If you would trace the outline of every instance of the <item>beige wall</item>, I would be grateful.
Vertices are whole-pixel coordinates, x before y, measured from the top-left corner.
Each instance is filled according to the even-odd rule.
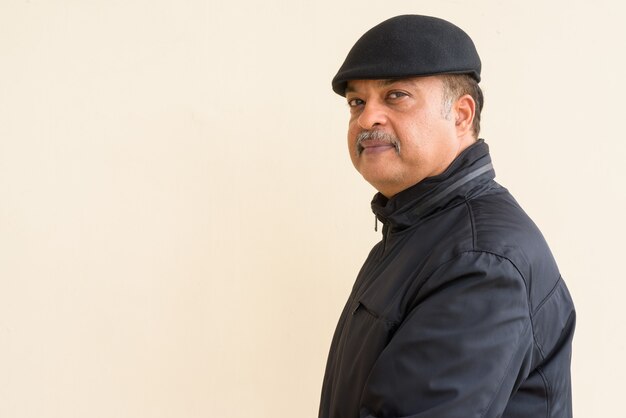
[[[483,58],[486,103],[482,135],[491,146],[498,175],[545,232],[576,300],[579,316],[573,367],[576,416],[613,418],[621,413],[626,351],[624,300],[625,199],[624,68],[625,13],[619,1],[415,1],[409,2],[349,1],[54,0],[3,0],[0,4],[0,416],[9,418],[76,417],[315,417],[325,359],[336,320],[357,271],[372,244],[379,239],[368,204],[373,191],[352,169],[345,148],[346,107],[331,91],[329,82],[351,45],[362,32],[383,19],[401,13],[432,14],[454,21],[472,35]]]

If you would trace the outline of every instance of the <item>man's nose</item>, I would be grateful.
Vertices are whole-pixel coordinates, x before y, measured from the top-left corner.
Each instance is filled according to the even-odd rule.
[[[370,101],[365,104],[363,109],[361,113],[358,118],[358,123],[361,128],[366,130],[370,130],[376,126],[385,124],[387,120],[387,116],[385,108],[382,104],[375,102]]]

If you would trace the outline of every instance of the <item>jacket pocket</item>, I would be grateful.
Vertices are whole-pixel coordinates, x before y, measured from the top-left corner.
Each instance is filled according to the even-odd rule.
[[[376,312],[368,307],[360,301],[358,301],[353,309],[352,314],[353,316],[359,314],[359,312],[361,312],[366,315],[368,315],[374,318],[375,319],[380,319],[380,315]]]

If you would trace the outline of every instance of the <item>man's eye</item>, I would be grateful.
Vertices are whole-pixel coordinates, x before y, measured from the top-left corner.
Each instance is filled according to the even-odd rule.
[[[351,107],[356,107],[361,105],[364,104],[364,101],[360,99],[356,98],[348,100],[348,106]]]
[[[393,99],[397,99],[402,97],[407,96],[407,94],[403,92],[399,91],[394,91],[390,93],[389,92],[388,98]]]

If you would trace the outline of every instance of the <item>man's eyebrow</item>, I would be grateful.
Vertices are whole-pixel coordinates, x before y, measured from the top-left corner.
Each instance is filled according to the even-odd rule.
[[[380,87],[386,87],[395,83],[401,82],[407,80],[403,78],[393,78],[391,79],[382,79],[378,80],[378,83]],[[352,93],[356,92],[356,90],[350,86],[349,82],[345,90],[345,93]]]
[[[346,95],[348,93],[354,93],[355,91],[355,89],[351,87],[350,88],[350,84],[347,84],[345,91]]]
[[[386,79],[380,80],[379,85],[383,87],[386,87],[395,83],[397,83],[403,81],[404,81],[404,79],[400,79],[396,78],[397,79]]]

